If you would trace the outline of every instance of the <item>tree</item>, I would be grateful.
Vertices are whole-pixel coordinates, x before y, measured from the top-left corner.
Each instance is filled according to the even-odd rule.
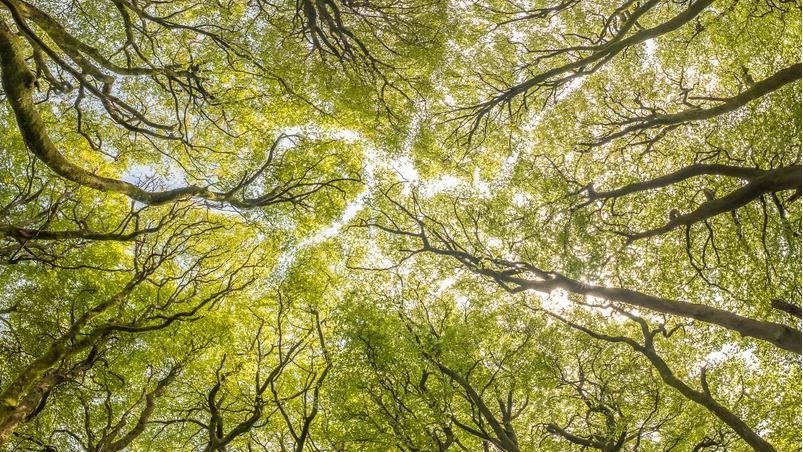
[[[518,451],[541,450],[793,450],[800,445],[801,347],[801,6],[798,0],[585,0],[235,0],[224,2],[125,0],[0,0],[0,439],[2,450],[293,450]]]

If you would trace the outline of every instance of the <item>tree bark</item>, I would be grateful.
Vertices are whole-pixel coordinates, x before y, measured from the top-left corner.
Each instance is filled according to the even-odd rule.
[[[43,385],[47,377],[47,372],[63,360],[70,358],[91,347],[100,339],[105,330],[101,328],[96,328],[79,338],[83,328],[93,320],[121,303],[131,292],[140,280],[134,279],[127,284],[123,289],[105,302],[98,305],[86,312],[73,323],[69,329],[51,344],[43,354],[25,367],[6,387],[0,394],[0,447],[6,442],[20,422],[37,406],[39,398],[34,397],[36,393],[42,392]]]
[[[800,190],[801,184],[801,165],[796,165],[789,166],[767,171],[764,175],[751,179],[746,185],[722,197],[705,202],[692,212],[674,217],[663,226],[634,234],[628,235],[629,242],[666,233],[680,226],[686,226],[703,221],[719,214],[735,210],[755,200],[764,194],[784,190]]]

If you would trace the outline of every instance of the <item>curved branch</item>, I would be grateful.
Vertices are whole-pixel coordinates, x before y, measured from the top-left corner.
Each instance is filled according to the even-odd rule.
[[[123,289],[107,300],[89,310],[76,320],[65,333],[60,336],[46,349],[44,353],[29,364],[9,382],[0,394],[0,447],[7,441],[14,430],[32,410],[36,408],[40,398],[35,398],[34,404],[30,396],[35,393],[40,392],[47,379],[47,372],[63,360],[72,357],[93,346],[101,339],[105,332],[102,327],[96,328],[83,335],[79,336],[83,329],[95,319],[121,304],[144,278],[139,275],[126,284]]]
[[[785,190],[792,190],[801,191],[801,165],[793,165],[785,167],[767,171],[761,176],[753,178],[743,187],[733,191],[725,196],[705,202],[692,212],[686,214],[674,216],[663,226],[635,234],[625,234],[629,242],[663,234],[681,226],[686,226],[706,220],[719,214],[735,210],[757,199],[764,194]]]
[[[801,310],[801,306],[791,303],[781,299],[775,299],[771,301],[771,306],[775,309],[782,311],[797,319],[801,319],[803,313]]]
[[[529,287],[542,291],[545,283],[552,287],[566,290],[574,293],[601,298],[611,301],[618,302],[658,312],[675,315],[717,325],[736,332],[743,336],[747,336],[766,341],[780,348],[801,354],[801,341],[803,337],[801,331],[781,324],[744,317],[725,310],[701,304],[674,300],[658,297],[627,289],[606,287],[587,284],[561,276],[556,276],[553,281],[529,283]]]
[[[303,180],[292,181],[289,186],[279,187],[277,192],[251,199],[236,199],[233,191],[219,192],[203,187],[193,185],[162,191],[148,191],[126,181],[101,176],[86,170],[71,162],[61,154],[48,135],[45,125],[35,106],[33,99],[34,77],[27,67],[17,37],[5,24],[0,22],[0,68],[3,86],[25,143],[32,153],[58,175],[73,182],[102,191],[123,194],[134,200],[150,205],[159,205],[190,197],[228,204],[234,207],[248,209],[278,203],[297,203],[324,187],[335,187],[337,182],[355,182],[356,178],[349,177],[337,178],[328,181],[308,183]],[[288,193],[294,189],[301,190],[301,193]]]
[[[102,450],[105,452],[114,452],[123,450],[129,446],[132,442],[144,432],[156,408],[156,400],[163,395],[166,389],[175,379],[181,369],[181,365],[176,365],[170,369],[166,376],[158,381],[156,387],[150,392],[145,395],[145,405],[140,413],[136,423],[131,430],[117,440],[110,443],[105,447],[98,447],[98,450]]]
[[[642,131],[658,127],[672,126],[690,122],[710,119],[737,110],[750,102],[780,89],[786,85],[801,79],[801,63],[798,62],[777,72],[771,76],[755,84],[750,88],[735,96],[723,99],[719,105],[704,109],[690,109],[675,113],[667,114],[654,114],[644,117],[634,118],[624,121],[618,125],[628,125],[620,131],[603,136],[598,141],[586,144],[590,146],[598,146],[609,143],[613,140],[634,132]]]
[[[653,339],[655,332],[650,332],[646,322],[635,315],[620,311],[641,325],[645,340],[643,345],[628,337],[618,336],[610,336],[599,333],[565,319],[558,315],[552,313],[548,314],[570,326],[587,334],[593,338],[613,343],[625,343],[648,359],[666,384],[674,388],[688,399],[705,408],[736,432],[743,440],[757,451],[774,452],[775,448],[765,440],[733,412],[715,400],[708,390],[703,371],[701,378],[703,382],[703,391],[699,391],[691,387],[676,376],[668,365],[657,353],[654,348]]]
[[[9,237],[17,240],[26,241],[38,240],[49,241],[54,241],[76,239],[81,239],[97,241],[131,241],[142,235],[157,231],[160,227],[155,227],[139,229],[128,233],[104,233],[87,230],[67,230],[61,231],[43,230],[17,227],[12,225],[0,225],[0,237]]]
[[[468,109],[474,111],[474,119],[472,123],[470,134],[477,130],[483,118],[489,114],[496,107],[510,102],[518,95],[525,94],[531,89],[541,86],[561,86],[576,77],[594,72],[624,50],[632,46],[671,32],[681,27],[692,20],[711,4],[714,0],[696,0],[684,11],[667,21],[649,29],[643,29],[625,38],[621,35],[605,44],[592,48],[593,52],[588,56],[562,66],[548,70],[508,89],[489,100]],[[641,8],[651,7],[656,1],[648,1]]]
[[[766,171],[756,168],[750,168],[719,164],[706,164],[696,163],[673,172],[647,181],[642,181],[630,184],[620,188],[608,191],[596,192],[591,184],[587,185],[588,199],[592,200],[616,198],[642,191],[650,190],[665,187],[693,177],[704,175],[718,175],[749,180],[766,173]]]
[[[525,290],[532,290],[548,293],[561,289],[572,293],[600,298],[654,311],[692,319],[720,326],[744,336],[752,337],[769,343],[779,348],[801,354],[801,342],[803,338],[801,331],[781,324],[749,318],[721,309],[701,304],[663,298],[628,289],[593,285],[569,278],[557,272],[542,270],[531,264],[524,262],[514,262],[477,256],[468,252],[446,234],[441,234],[429,230],[423,221],[414,213],[386,195],[400,210],[418,225],[419,232],[415,233],[396,227],[380,227],[387,233],[401,235],[420,240],[422,247],[413,253],[427,252],[453,258],[474,273],[488,277],[510,292],[519,292]],[[372,227],[373,223],[367,223],[365,227]]]

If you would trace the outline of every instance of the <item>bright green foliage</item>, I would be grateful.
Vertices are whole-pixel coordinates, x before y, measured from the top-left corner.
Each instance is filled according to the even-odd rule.
[[[0,0],[0,295],[0,449],[56,451],[388,451],[627,451],[800,450],[801,405],[801,4],[793,1],[683,0],[295,0],[169,1],[121,0]]]

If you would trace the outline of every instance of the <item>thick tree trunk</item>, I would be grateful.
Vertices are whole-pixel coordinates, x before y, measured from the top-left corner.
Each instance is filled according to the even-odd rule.
[[[803,337],[800,331],[785,325],[743,317],[728,311],[701,304],[667,299],[658,297],[627,289],[606,287],[587,284],[561,276],[557,276],[552,280],[545,282],[549,284],[549,291],[556,289],[561,289],[574,293],[602,298],[609,301],[618,302],[654,311],[678,316],[718,325],[742,335],[766,341],[780,348],[801,354],[801,341]],[[535,290],[545,290],[544,283],[536,281],[529,285]]]
[[[43,354],[28,365],[5,387],[0,395],[0,447],[5,443],[18,425],[31,412],[35,409],[41,399],[36,395],[46,389],[47,372],[59,363],[74,356],[91,347],[99,340],[105,331],[101,328],[97,328],[78,339],[84,327],[88,325],[91,321],[120,304],[130,293],[139,282],[135,279],[128,283],[122,290],[105,302],[93,308],[77,319],[69,329],[51,344]]]
[[[198,196],[214,201],[228,201],[225,196],[194,185],[160,192],[150,192],[143,190],[135,185],[121,180],[100,176],[84,169],[66,159],[58,150],[48,135],[45,125],[35,106],[33,98],[34,76],[29,70],[22,55],[18,37],[0,20],[0,69],[2,77],[2,84],[6,97],[14,112],[18,127],[26,145],[33,154],[59,176],[76,183],[102,191],[120,193],[145,204],[156,205],[168,203],[189,196]]]
[[[668,299],[645,294],[634,290],[588,284],[566,277],[556,272],[546,272],[528,264],[492,261],[498,265],[507,265],[512,268],[506,272],[483,267],[483,260],[462,251],[434,248],[426,238],[423,250],[455,258],[474,272],[491,278],[508,289],[513,291],[528,290],[550,293],[558,289],[577,294],[592,296],[654,311],[692,319],[721,326],[742,335],[766,341],[782,349],[801,354],[801,342],[803,338],[801,331],[782,324],[748,318],[725,310],[701,304]],[[543,280],[529,279],[517,276],[526,271],[534,272]]]

